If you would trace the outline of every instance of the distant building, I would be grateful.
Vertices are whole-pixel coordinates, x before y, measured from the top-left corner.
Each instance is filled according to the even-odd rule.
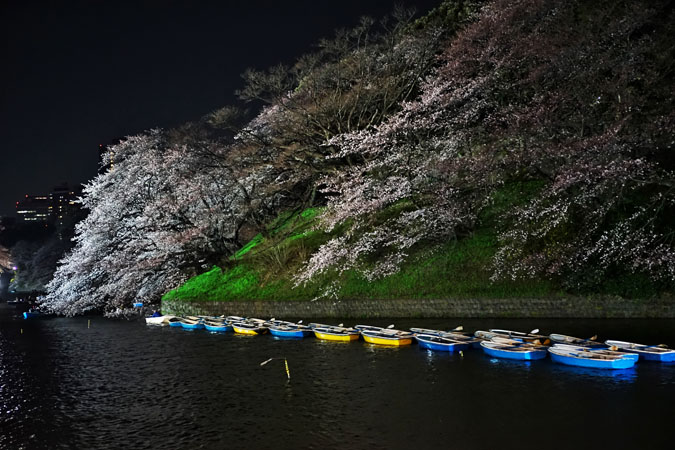
[[[16,202],[17,221],[20,223],[41,223],[55,225],[63,225],[64,221],[78,213],[81,207],[76,201],[82,192],[82,187],[72,188],[66,183],[55,187],[51,193],[44,195],[27,195],[20,201]]]
[[[34,196],[26,195],[24,200],[16,202],[16,208],[17,218],[20,223],[31,223],[42,222],[46,223],[50,222],[52,217],[51,215],[52,205],[48,195],[44,195]]]
[[[81,206],[76,200],[82,195],[82,190],[81,186],[74,188],[69,187],[67,183],[55,187],[51,194],[49,195],[52,206],[52,220],[58,225],[63,225],[64,220],[74,216],[80,211]]]

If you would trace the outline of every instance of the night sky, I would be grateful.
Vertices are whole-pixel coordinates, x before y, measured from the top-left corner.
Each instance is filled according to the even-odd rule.
[[[334,29],[354,26],[363,15],[380,18],[393,8],[394,1],[343,0],[334,2],[320,1],[174,1],[166,0],[125,2],[96,0],[33,2],[22,0],[5,0],[0,3],[0,23],[3,45],[0,108],[0,215],[14,216],[16,201],[25,195],[48,193],[56,185],[63,182],[82,183],[96,175],[98,160],[97,145],[110,143],[114,138],[132,135],[153,127],[171,127],[198,118],[211,111],[237,101],[233,91],[242,87],[241,73],[248,67],[262,69],[280,62],[292,63],[297,56],[311,50],[321,37],[332,37]],[[397,3],[425,12],[437,5],[441,0],[404,0]]]

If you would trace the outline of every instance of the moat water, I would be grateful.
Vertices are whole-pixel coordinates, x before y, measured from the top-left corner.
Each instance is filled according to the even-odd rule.
[[[446,448],[450,449],[537,448],[544,449],[671,448],[675,409],[675,364],[639,363],[634,369],[615,371],[570,368],[545,360],[526,363],[492,359],[476,348],[459,355],[426,351],[415,345],[402,348],[382,348],[359,341],[350,343],[323,342],[315,339],[279,340],[269,336],[243,336],[147,326],[141,321],[121,321],[92,317],[24,320],[4,303],[0,307],[0,449],[287,449],[361,449]],[[461,323],[468,330],[494,327],[549,332],[675,345],[675,320],[395,320],[396,327],[453,328]],[[287,359],[291,377],[289,381],[282,360],[275,360],[261,368],[260,363],[272,357]],[[373,325],[389,325],[392,321],[378,320]]]

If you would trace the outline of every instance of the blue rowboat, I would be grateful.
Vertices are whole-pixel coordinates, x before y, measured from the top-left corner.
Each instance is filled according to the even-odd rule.
[[[27,311],[22,313],[24,320],[26,320],[32,318],[40,318],[45,316],[46,315],[42,313],[37,311]]]
[[[428,335],[437,336],[455,341],[459,341],[468,344],[474,348],[479,348],[482,338],[476,337],[469,333],[461,333],[461,326],[449,331],[435,330],[431,329],[417,328],[411,328],[410,330],[417,335]],[[483,333],[479,331],[478,334]]]
[[[579,352],[591,352],[598,355],[613,356],[619,356],[630,359],[638,363],[639,355],[636,353],[629,353],[618,351],[611,350],[607,347],[597,348],[590,348],[581,346],[577,346],[564,344],[555,344],[553,347],[555,348]]]
[[[618,355],[607,355],[600,352],[584,350],[578,351],[554,346],[548,349],[553,361],[559,363],[572,366],[602,369],[627,369],[633,367],[636,362],[633,357]]]
[[[551,341],[557,344],[565,344],[577,346],[581,347],[594,348],[606,348],[606,345],[603,343],[595,340],[595,336],[589,339],[581,338],[559,334],[550,334],[549,337]]]
[[[313,331],[310,327],[294,324],[289,325],[278,325],[269,327],[269,331],[273,336],[281,338],[302,338],[313,335]]]
[[[199,329],[203,329],[205,328],[204,324],[201,320],[197,321],[187,319],[183,319],[180,321],[182,329],[194,330]]]
[[[516,345],[485,341],[484,341],[480,344],[484,352],[490,356],[501,358],[519,360],[537,360],[545,358],[547,354],[547,350],[544,346],[522,345]]]
[[[437,351],[445,351],[454,352],[463,351],[469,348],[471,344],[469,342],[465,342],[454,340],[440,336],[423,334],[415,334],[415,338],[421,348]]]
[[[234,330],[231,324],[226,322],[222,322],[204,321],[204,327],[207,331],[214,332],[230,332]]]
[[[604,342],[612,349],[617,349],[624,352],[637,353],[641,359],[650,361],[669,362],[675,361],[675,350],[669,348],[663,345],[648,345],[612,340],[608,340]]]
[[[181,317],[174,317],[170,319],[169,319],[168,323],[170,327],[182,327]]]
[[[463,326],[459,326],[451,330],[446,331],[434,329],[416,328],[410,328],[410,331],[416,334],[425,335],[432,335],[446,337],[456,336],[460,336],[466,338],[472,338],[472,335],[469,333],[463,333]]]

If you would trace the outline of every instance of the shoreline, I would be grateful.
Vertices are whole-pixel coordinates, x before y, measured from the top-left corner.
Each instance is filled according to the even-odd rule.
[[[461,299],[393,300],[328,300],[306,301],[278,301],[207,302],[178,300],[162,300],[161,309],[164,314],[183,315],[233,315],[257,317],[349,318],[359,319],[382,318],[571,318],[599,319],[626,318],[646,319],[653,318],[670,319],[675,318],[675,301],[671,299],[632,300],[614,297],[587,298],[583,297],[562,297],[558,298]]]

